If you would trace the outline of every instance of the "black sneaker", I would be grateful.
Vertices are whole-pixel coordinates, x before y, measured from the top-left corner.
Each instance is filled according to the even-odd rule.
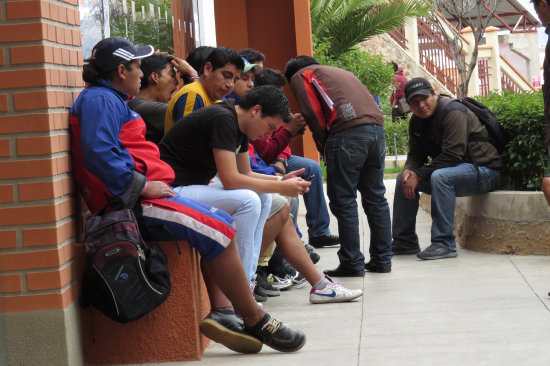
[[[243,353],[258,353],[262,347],[262,343],[256,338],[245,332],[244,326],[240,318],[233,314],[228,314],[217,311],[211,311],[206,318],[202,320],[199,327],[202,334],[214,341],[223,345],[236,352]]]
[[[417,246],[408,246],[394,241],[392,244],[392,251],[394,255],[401,255],[416,254],[420,252],[420,248],[417,244]]]
[[[267,273],[265,269],[264,268],[266,267],[258,267],[256,273],[257,277],[256,278],[257,284],[256,286],[261,288],[264,294],[270,297],[280,296],[280,291],[272,286],[271,284],[267,282]]]
[[[318,248],[340,244],[340,241],[339,236],[331,234],[326,234],[328,235],[324,235],[316,237],[310,237],[309,240],[309,244],[316,248]]]
[[[370,272],[384,273],[388,273],[391,272],[391,265],[387,266],[382,265],[377,262],[373,262],[372,260],[365,264],[365,269]]]
[[[268,346],[280,352],[294,352],[300,350],[305,345],[306,337],[301,331],[295,330],[285,325],[268,314],[265,315],[265,316],[258,324],[251,328],[245,327],[246,332],[255,337]]]
[[[423,251],[417,254],[417,257],[421,259],[428,260],[451,258],[457,257],[457,252],[444,247],[439,246],[435,244],[431,244],[430,246]]]
[[[266,293],[262,287],[257,284],[256,284],[255,288],[254,286],[253,295],[254,297],[257,302],[263,302],[267,301],[268,297]]]
[[[320,256],[319,254],[315,252],[315,248],[313,246],[309,244],[305,244],[305,247],[313,263],[314,264],[318,263],[319,259],[320,261]]]

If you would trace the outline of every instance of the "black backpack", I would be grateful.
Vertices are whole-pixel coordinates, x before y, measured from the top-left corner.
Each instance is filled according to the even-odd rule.
[[[441,120],[446,116],[447,108],[452,101],[457,101],[466,107],[476,115],[481,123],[481,124],[485,126],[489,136],[489,138],[470,138],[469,142],[488,142],[492,144],[496,147],[499,154],[501,155],[509,141],[509,139],[502,126],[498,121],[497,117],[483,104],[469,97],[464,97],[456,99],[445,99],[441,105],[442,115],[438,116],[439,120]]]
[[[128,208],[112,211],[105,213],[109,205],[87,219],[84,243],[86,252],[86,260],[81,292],[81,303],[83,307],[93,306],[115,321],[125,323],[138,319],[164,302],[170,293],[171,284],[167,258],[159,246],[148,247],[140,235],[139,227],[133,211]]]

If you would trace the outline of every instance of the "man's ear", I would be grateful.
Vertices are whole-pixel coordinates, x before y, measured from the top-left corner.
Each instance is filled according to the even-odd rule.
[[[261,105],[257,104],[258,105],[254,105],[251,109],[252,115],[255,116],[257,115],[261,117],[262,113],[262,109]]]
[[[206,62],[204,65],[203,69],[203,73],[208,74],[206,73],[211,73],[213,68],[212,64],[210,63],[212,62]]]
[[[124,64],[119,64],[116,69],[116,74],[119,78],[124,79],[126,78],[126,74],[127,70]]]
[[[158,73],[154,72],[152,72],[149,78],[150,83],[151,82],[154,82],[154,84],[158,84],[159,78],[160,80],[160,75]]]

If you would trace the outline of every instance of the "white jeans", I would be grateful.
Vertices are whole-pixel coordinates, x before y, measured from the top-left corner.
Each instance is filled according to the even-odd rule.
[[[220,182],[204,185],[195,185],[174,187],[174,191],[178,194],[184,197],[196,200],[225,211],[234,218],[237,229],[236,240],[239,253],[245,274],[249,281],[253,281],[260,253],[263,229],[270,210],[272,201],[271,194],[259,194],[247,189],[225,190]]]

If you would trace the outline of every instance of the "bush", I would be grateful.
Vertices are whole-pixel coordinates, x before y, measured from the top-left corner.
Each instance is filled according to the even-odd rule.
[[[406,155],[408,152],[408,143],[409,137],[408,130],[410,114],[405,118],[399,119],[392,123],[391,117],[385,116],[384,127],[386,143],[387,147],[386,152],[386,156],[395,155]],[[394,142],[394,133],[395,135],[395,139],[396,145]]]
[[[502,155],[504,166],[501,173],[502,188],[512,190],[538,190],[545,173],[549,166],[547,151],[544,141],[544,136],[546,125],[544,118],[544,105],[541,91],[535,92],[516,94],[507,91],[502,93],[492,93],[487,97],[477,98],[494,113],[510,138],[510,141]]]

